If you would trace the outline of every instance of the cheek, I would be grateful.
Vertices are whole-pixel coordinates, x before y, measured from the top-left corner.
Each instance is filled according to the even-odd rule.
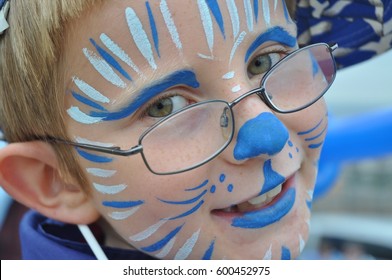
[[[287,127],[293,132],[294,136],[297,140],[297,142],[300,146],[304,150],[306,154],[319,155],[326,136],[328,125],[328,117],[327,108],[324,99],[322,99],[317,102],[311,106],[299,112],[283,116],[282,120]]]

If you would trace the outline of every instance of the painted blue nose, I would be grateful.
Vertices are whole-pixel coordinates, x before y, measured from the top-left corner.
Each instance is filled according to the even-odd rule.
[[[284,147],[288,140],[289,136],[288,130],[278,118],[271,113],[262,113],[255,118],[248,121],[241,127],[238,133],[236,145],[234,149],[234,158],[237,160],[243,160],[259,156],[264,154],[271,156],[280,152]]]

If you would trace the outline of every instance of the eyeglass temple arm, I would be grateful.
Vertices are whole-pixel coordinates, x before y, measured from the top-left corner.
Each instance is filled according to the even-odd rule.
[[[336,43],[329,43],[328,45],[331,52],[331,53],[337,49],[338,48],[338,44]]]
[[[48,137],[50,138],[38,139],[36,140],[42,140],[48,142],[70,145],[76,147],[88,150],[99,152],[122,156],[127,156],[134,155],[140,153],[143,149],[142,145],[138,145],[131,148],[127,150],[123,150],[119,147],[118,146],[108,147],[99,146],[90,144],[82,143],[78,143],[61,139],[52,138]]]

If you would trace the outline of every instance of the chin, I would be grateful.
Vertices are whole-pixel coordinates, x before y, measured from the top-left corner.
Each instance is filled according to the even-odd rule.
[[[260,201],[253,204],[248,201],[222,209],[216,209],[210,212],[216,228],[219,232],[220,237],[217,241],[217,245],[220,243],[222,250],[216,251],[215,259],[296,259],[300,254],[304,247],[309,234],[309,223],[311,212],[311,206],[313,189],[299,188],[299,181],[294,174],[288,177],[284,183],[272,190],[272,197],[262,198],[252,198],[254,202]]]

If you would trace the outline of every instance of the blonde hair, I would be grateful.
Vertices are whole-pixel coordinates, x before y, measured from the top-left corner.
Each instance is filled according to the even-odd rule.
[[[0,125],[6,140],[10,142],[23,142],[32,140],[38,136],[49,135],[67,139],[64,118],[64,92],[59,90],[64,83],[61,73],[61,58],[65,29],[68,22],[77,17],[86,9],[100,0],[11,0],[8,21],[10,26],[1,37],[0,44]],[[57,145],[55,150],[59,159],[61,176],[68,182],[76,181],[82,186],[86,186],[86,179],[79,165],[74,151],[63,145]]]
[[[65,128],[64,113],[64,93],[60,90],[64,84],[61,67],[62,49],[64,42],[64,34],[67,23],[80,16],[83,11],[103,0],[11,0],[8,20],[10,27],[2,36],[0,43],[0,124],[7,142],[23,142],[35,139],[40,136],[52,136],[63,139],[69,139]],[[59,160],[61,176],[67,181],[72,182],[77,181],[87,193],[87,180],[79,165],[74,149],[70,149],[65,145],[54,144],[56,153]],[[289,11],[292,16],[296,0],[286,0]]]

